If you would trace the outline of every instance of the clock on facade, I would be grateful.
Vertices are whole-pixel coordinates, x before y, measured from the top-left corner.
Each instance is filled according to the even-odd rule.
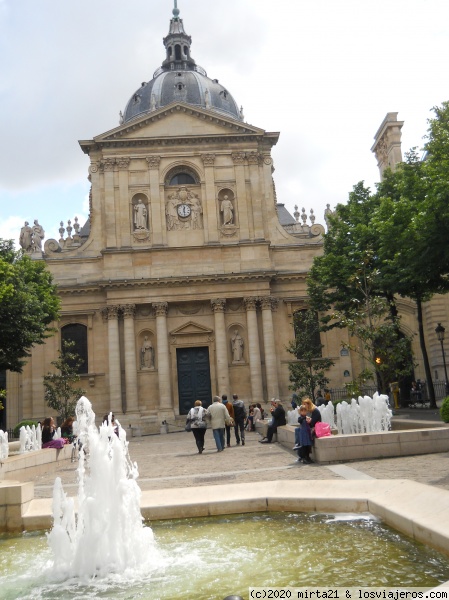
[[[186,217],[190,216],[191,212],[191,209],[189,205],[187,204],[180,204],[177,209],[178,215],[181,217]]]

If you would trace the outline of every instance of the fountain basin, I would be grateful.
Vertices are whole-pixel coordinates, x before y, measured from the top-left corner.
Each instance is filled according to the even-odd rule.
[[[336,480],[305,481],[298,480],[251,483],[145,491],[141,495],[141,511],[145,520],[155,520],[272,511],[319,512],[369,512],[400,532],[449,556],[449,493],[445,490],[407,480],[374,480]],[[52,524],[52,499],[33,499],[33,484],[3,482],[0,486],[0,528],[4,531],[33,531],[49,529]]]
[[[315,440],[312,457],[317,463],[328,463],[369,459],[437,453],[449,451],[449,426],[444,423],[439,424],[416,421],[392,421],[392,430],[375,433],[351,434],[339,434]],[[291,449],[295,443],[294,436],[295,426],[287,425],[277,428],[277,441],[287,448]],[[258,431],[263,434],[267,427],[264,423],[258,426]]]

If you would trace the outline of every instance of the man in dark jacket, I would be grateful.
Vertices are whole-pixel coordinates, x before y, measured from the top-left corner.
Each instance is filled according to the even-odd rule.
[[[240,445],[240,440],[243,446],[245,444],[245,422],[247,414],[245,406],[243,401],[239,400],[237,394],[233,394],[233,401],[232,403],[234,411],[234,428],[236,440],[237,445]]]
[[[276,434],[278,426],[286,425],[286,420],[285,411],[279,399],[275,399],[272,406],[271,410],[272,420],[271,424],[267,427],[267,436],[261,440],[259,440],[259,443],[272,443],[272,439],[275,432]]]

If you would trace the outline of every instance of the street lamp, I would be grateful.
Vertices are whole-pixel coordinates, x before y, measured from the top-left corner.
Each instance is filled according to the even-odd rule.
[[[439,322],[435,330],[437,337],[441,344],[441,346],[443,361],[445,377],[445,390],[446,396],[449,396],[449,383],[448,379],[446,363],[444,347],[443,343],[445,336],[445,328]]]

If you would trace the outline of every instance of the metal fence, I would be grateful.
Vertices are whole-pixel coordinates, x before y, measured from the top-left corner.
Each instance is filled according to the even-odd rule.
[[[421,380],[420,384],[421,384],[420,396],[417,398],[406,399],[406,402],[415,403],[424,403],[428,402],[429,395],[428,392],[427,383]],[[331,397],[334,402],[344,400],[350,400],[351,396],[347,392],[346,388],[330,388]],[[446,389],[445,382],[441,380],[433,381],[436,401],[441,400],[446,397]],[[365,386],[362,390],[362,395],[372,396],[377,390],[376,386]]]

